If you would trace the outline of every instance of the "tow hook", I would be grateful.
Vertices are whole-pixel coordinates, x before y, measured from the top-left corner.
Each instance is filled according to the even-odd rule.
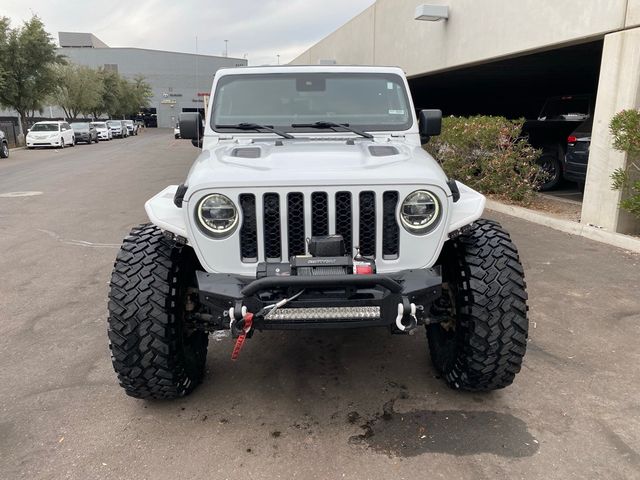
[[[250,335],[253,325],[254,313],[248,312],[247,307],[238,303],[236,306],[229,309],[229,314],[231,319],[230,324],[230,329],[234,338],[237,338],[231,357],[232,360],[237,360],[246,340]]]
[[[244,329],[244,320],[247,314],[247,307],[237,303],[236,307],[231,307],[229,310],[230,323],[229,327],[231,331],[233,338],[237,338],[243,333]]]
[[[409,333],[417,327],[416,306],[414,303],[409,303],[408,299],[404,298],[402,303],[398,303],[398,313],[395,324],[398,329],[402,332]]]

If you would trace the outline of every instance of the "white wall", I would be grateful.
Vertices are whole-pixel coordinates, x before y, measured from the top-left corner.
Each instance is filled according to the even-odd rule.
[[[331,58],[342,64],[364,64],[397,65],[405,69],[408,75],[418,75],[515,55],[524,52],[544,50],[553,46],[579,42],[589,38],[602,38],[604,34],[625,28],[626,23],[640,22],[640,0],[424,0],[431,4],[450,5],[450,19],[446,22],[426,22],[413,20],[415,8],[422,0],[378,0],[374,5],[295,59],[292,63],[317,64],[320,59]]]
[[[582,215],[582,222],[596,225],[610,231],[629,233],[638,233],[640,225],[631,215],[619,209],[618,205],[621,198],[620,192],[611,189],[611,174],[618,168],[623,168],[628,164],[629,160],[626,154],[616,151],[612,147],[612,138],[609,128],[610,121],[615,114],[625,109],[632,109],[640,107],[640,27],[611,34],[605,37],[603,57],[599,83],[599,90],[597,99]]]

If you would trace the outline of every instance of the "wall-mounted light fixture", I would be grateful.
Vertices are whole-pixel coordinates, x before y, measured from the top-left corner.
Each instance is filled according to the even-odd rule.
[[[449,17],[449,7],[445,5],[432,5],[425,4],[417,6],[415,13],[415,20],[427,21],[431,21],[433,22],[443,20],[447,20]]]

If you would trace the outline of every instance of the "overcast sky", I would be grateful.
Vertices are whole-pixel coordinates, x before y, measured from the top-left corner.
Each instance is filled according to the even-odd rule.
[[[229,39],[229,56],[242,58],[247,53],[250,65],[275,64],[280,53],[282,63],[286,63],[372,4],[375,0],[211,0],[207,1],[189,0],[69,0],[57,1],[1,0],[0,15],[8,16],[14,26],[36,14],[41,17],[47,29],[57,41],[57,31],[91,32],[110,46],[149,48],[183,52],[194,52],[196,34],[198,38],[199,53],[221,55],[224,50],[224,40]]]

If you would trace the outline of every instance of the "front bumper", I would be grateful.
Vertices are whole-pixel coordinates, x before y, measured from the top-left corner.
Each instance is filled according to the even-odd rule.
[[[26,147],[43,147],[60,146],[60,139],[26,139]]]
[[[408,270],[390,274],[321,276],[274,276],[257,279],[224,274],[215,274],[197,271],[197,278],[200,303],[208,313],[199,316],[195,321],[206,322],[208,330],[228,329],[230,322],[230,309],[240,313],[243,307],[255,315],[266,307],[286,298],[290,298],[304,289],[304,293],[270,315],[266,313],[253,318],[254,327],[260,330],[277,330],[390,326],[394,330],[397,321],[399,305],[404,305],[405,313],[412,303],[416,306],[416,320],[418,324],[430,323],[431,304],[441,296],[442,279],[439,266],[431,269]]]

